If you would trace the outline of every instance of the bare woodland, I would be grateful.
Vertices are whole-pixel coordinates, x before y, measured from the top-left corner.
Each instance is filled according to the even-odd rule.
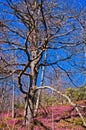
[[[77,106],[73,103],[69,97],[63,94],[60,90],[59,86],[56,86],[56,81],[58,81],[60,76],[61,76],[61,72],[65,74],[73,86],[77,87],[76,82],[71,77],[78,71],[86,73],[85,57],[85,53],[86,39],[85,33],[86,35],[86,9],[80,6],[80,8],[78,9],[74,7],[74,3],[73,5],[68,4],[68,0],[64,3],[63,1],[47,0],[4,0],[5,1],[0,0],[0,85],[0,90],[2,94],[2,102],[4,99],[3,95],[13,89],[12,86],[14,84],[23,96],[21,97],[25,100],[24,119],[24,123],[29,125],[32,118],[36,116],[40,103],[41,95],[44,89],[49,89],[54,92],[61,95],[63,99],[66,98],[71,105],[73,105],[81,118],[83,122],[84,126],[86,126],[84,119],[79,110]],[[53,88],[50,82],[51,81],[49,72],[53,71],[53,83],[52,83],[55,88]],[[2,87],[2,83],[5,86],[9,86],[4,90]],[[68,67],[65,66],[69,63]]]

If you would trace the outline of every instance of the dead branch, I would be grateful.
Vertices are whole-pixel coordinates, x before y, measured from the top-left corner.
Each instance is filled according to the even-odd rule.
[[[77,106],[77,104],[73,103],[69,97],[61,92],[49,86],[41,86],[37,88],[36,87],[36,91],[40,90],[41,89],[50,89],[56,93],[62,95],[60,96],[65,97],[72,106],[76,108],[75,109],[80,117],[83,123],[83,126],[86,127],[86,123],[80,111]]]

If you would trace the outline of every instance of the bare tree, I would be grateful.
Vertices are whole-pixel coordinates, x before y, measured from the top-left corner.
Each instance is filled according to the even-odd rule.
[[[48,1],[44,0],[17,0],[16,2],[12,0],[6,0],[4,1],[0,0],[0,13],[1,11],[0,20],[0,46],[2,46],[1,50],[6,54],[10,55],[10,58],[5,59],[1,57],[5,62],[5,71],[8,72],[7,75],[2,76],[0,79],[8,78],[14,74],[18,79],[18,87],[21,92],[25,95],[25,123],[29,124],[32,118],[34,118],[35,107],[36,103],[35,99],[37,83],[40,82],[40,76],[39,76],[42,71],[40,67],[45,66],[47,67],[46,72],[47,73],[49,69],[49,66],[52,66],[56,68],[56,67],[61,69],[67,73],[67,76],[69,76],[68,70],[68,66],[65,71],[65,66],[66,64],[62,66],[62,63],[66,63],[70,61],[74,63],[74,56],[80,56],[81,52],[83,51],[82,49],[84,45],[85,41],[82,36],[82,30],[81,25],[78,19],[79,19],[80,15],[83,15],[85,10],[71,12],[71,11],[70,7],[66,4],[62,5],[63,3],[52,0]],[[16,61],[12,63],[12,50],[15,50]],[[29,85],[29,89],[26,89],[23,80],[28,80]],[[47,49],[47,55],[46,62],[44,56],[46,52]],[[11,70],[14,65],[15,70]],[[84,18],[82,18],[83,20],[84,22]],[[29,81],[28,79],[29,76]]]

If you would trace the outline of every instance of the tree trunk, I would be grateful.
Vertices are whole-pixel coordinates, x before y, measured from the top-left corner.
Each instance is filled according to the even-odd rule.
[[[31,98],[26,96],[25,99],[25,105],[24,118],[24,124],[30,126],[30,124],[33,118],[34,108],[33,107],[33,103],[31,99],[29,99]]]
[[[34,91],[36,87],[37,72],[37,70],[36,65],[39,59],[35,59],[35,60],[33,59],[37,57],[37,54],[35,50],[33,54],[32,53],[32,58],[33,60],[30,64],[30,76],[31,74],[30,79],[30,84],[29,88],[28,95],[26,95],[25,100],[25,110],[24,114],[25,118],[25,124],[30,126],[30,124],[34,117],[34,110],[35,112],[34,108],[35,104],[35,99],[34,101],[35,97],[35,93],[34,92],[36,91]]]
[[[14,90],[15,92],[14,83],[13,85],[13,89],[12,102],[12,118],[15,118],[15,108],[14,103],[15,98],[15,94]]]
[[[40,99],[42,91],[42,89],[40,89],[38,93],[37,102],[36,100],[36,105],[35,109],[34,116],[36,116],[39,108]],[[45,67],[44,65],[42,68],[41,80],[40,85],[41,86],[43,86],[44,79]],[[44,64],[46,61],[47,53],[45,51],[44,60]]]

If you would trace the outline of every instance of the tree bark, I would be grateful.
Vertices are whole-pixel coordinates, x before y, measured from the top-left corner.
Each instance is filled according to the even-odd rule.
[[[41,95],[42,91],[42,89],[40,89],[38,93],[37,102],[36,100],[36,105],[35,109],[34,116],[36,116],[39,108],[40,100]],[[46,66],[42,66],[42,68],[41,79],[40,86],[43,86],[44,79],[45,67]],[[45,52],[44,59],[44,64],[46,62],[47,54],[47,52]]]
[[[31,74],[30,80],[30,84],[29,88],[28,95],[26,95],[25,100],[25,109],[24,116],[25,118],[24,123],[29,126],[30,126],[31,122],[32,121],[34,117],[34,113],[35,109],[34,110],[35,102],[35,91],[34,91],[36,88],[36,83],[37,73],[36,66],[38,59],[34,59],[36,60],[31,61],[30,68],[30,76]]]
[[[24,124],[30,126],[31,120],[32,118],[33,120],[33,104],[31,100],[31,99],[28,98],[30,97],[25,97],[25,105],[24,118]]]

